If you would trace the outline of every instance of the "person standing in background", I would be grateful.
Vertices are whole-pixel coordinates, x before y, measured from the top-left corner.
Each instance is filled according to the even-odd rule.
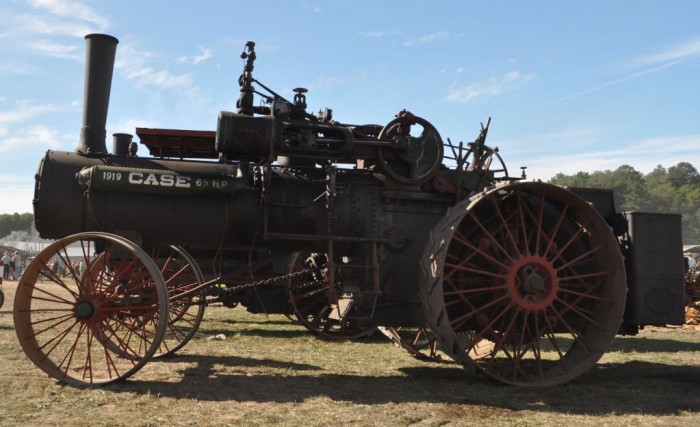
[[[13,271],[14,280],[19,280],[19,278],[21,274],[21,262],[22,260],[20,254],[16,251],[15,251],[12,258],[12,262],[14,265],[14,273]]]
[[[10,258],[8,251],[5,251],[3,256],[2,259],[4,267],[3,276],[3,277],[7,281],[10,273],[11,256]]]

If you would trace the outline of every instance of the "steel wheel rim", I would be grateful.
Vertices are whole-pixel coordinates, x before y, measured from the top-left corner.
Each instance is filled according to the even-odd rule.
[[[18,285],[14,305],[14,319],[17,336],[25,353],[34,364],[56,380],[75,385],[102,385],[125,379],[143,367],[157,349],[166,327],[168,310],[167,293],[163,280],[155,264],[139,247],[121,237],[105,233],[80,233],[59,240],[37,255],[27,267]],[[85,270],[74,268],[67,247],[75,243],[79,249],[77,258],[85,263]],[[51,271],[49,262],[56,258],[66,270],[67,276],[63,278]],[[101,267],[88,269],[88,265],[100,263]],[[101,256],[109,261],[95,263]]]
[[[203,275],[200,268],[189,253],[179,246],[156,247],[152,252],[152,258],[158,266],[165,282],[169,298],[169,309],[168,324],[157,351],[153,357],[158,358],[171,355],[188,343],[197,331],[204,315],[205,307],[204,303],[205,293],[204,289],[194,293],[185,294],[203,283]]]
[[[501,185],[456,205],[434,231],[423,259],[424,280],[421,293],[430,326],[442,337],[441,344],[457,360],[466,364],[475,363],[486,375],[509,384],[529,386],[543,386],[559,384],[572,380],[592,367],[610,345],[622,320],[626,288],[623,262],[617,241],[600,215],[583,200],[562,188],[535,182],[525,182]],[[485,338],[495,343],[491,353],[480,360],[472,360],[468,353],[477,343],[460,332],[470,331],[472,337]]]

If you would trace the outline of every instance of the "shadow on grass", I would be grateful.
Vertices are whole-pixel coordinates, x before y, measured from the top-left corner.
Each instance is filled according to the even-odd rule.
[[[609,351],[616,351],[625,353],[632,352],[642,353],[653,352],[687,352],[700,351],[700,342],[687,342],[670,339],[662,339],[657,336],[652,338],[644,337],[626,337],[622,339],[618,339],[614,340]]]
[[[318,373],[319,367],[264,359],[250,359],[234,357],[180,356],[162,362],[194,362],[197,366],[182,370],[180,382],[138,381],[138,375],[126,382],[104,388],[116,393],[157,394],[162,396],[213,401],[243,401],[280,403],[297,402],[321,396],[334,400],[368,405],[394,403],[434,403],[468,405],[515,411],[527,410],[559,413],[597,415],[614,413],[627,414],[673,415],[683,411],[700,411],[700,401],[697,397],[697,385],[700,381],[700,366],[676,366],[638,361],[598,365],[575,381],[562,386],[542,388],[523,388],[504,386],[481,378],[469,376],[462,368],[452,365],[433,364],[401,370],[392,376],[368,376]],[[238,366],[247,368],[262,366],[290,369],[290,375],[255,374],[250,372],[231,373]]]

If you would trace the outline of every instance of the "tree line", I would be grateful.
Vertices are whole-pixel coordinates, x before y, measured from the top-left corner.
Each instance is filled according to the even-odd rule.
[[[639,211],[665,213],[681,213],[682,217],[683,240],[684,244],[700,244],[700,175],[695,167],[687,162],[681,162],[667,169],[659,165],[652,171],[645,175],[637,171],[629,165],[623,165],[614,170],[596,171],[591,173],[581,172],[571,175],[560,173],[548,181],[553,184],[575,187],[605,188],[614,190],[614,197],[617,210],[624,212]]]
[[[33,222],[33,215],[30,213],[16,213],[12,214],[0,214],[0,238],[7,237],[12,231],[29,231]]]

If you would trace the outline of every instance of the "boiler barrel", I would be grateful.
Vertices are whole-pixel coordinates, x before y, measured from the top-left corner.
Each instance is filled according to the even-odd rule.
[[[237,165],[118,157],[114,156],[96,157],[83,156],[74,152],[49,151],[40,163],[36,178],[34,202],[35,224],[42,237],[53,239],[84,231],[105,231],[124,235],[147,244],[172,244],[205,248],[249,248],[259,235],[261,203],[260,192],[247,187],[248,180]],[[238,189],[198,189],[197,183],[213,187],[227,185]],[[121,182],[130,187],[119,188]],[[104,188],[111,185],[115,188]]]

